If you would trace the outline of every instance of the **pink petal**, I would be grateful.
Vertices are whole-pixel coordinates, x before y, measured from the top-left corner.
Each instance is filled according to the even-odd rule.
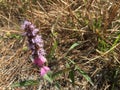
[[[50,72],[50,68],[46,66],[44,66],[41,68],[40,75],[43,76],[48,73],[49,70]]]
[[[34,64],[39,65],[37,66],[42,66],[46,61],[46,60],[43,56],[42,58],[38,58],[34,59]]]
[[[46,62],[47,61],[45,57],[43,55],[39,55],[39,59],[40,58],[42,62]]]

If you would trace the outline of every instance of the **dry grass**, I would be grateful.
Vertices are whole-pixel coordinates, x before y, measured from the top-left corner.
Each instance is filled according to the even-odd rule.
[[[90,76],[95,86],[90,85],[86,79],[81,75],[75,71],[75,86],[73,87],[69,78],[68,73],[70,72],[66,72],[55,79],[61,86],[61,90],[119,90],[120,86],[120,44],[120,14],[120,0],[35,0],[31,1],[25,0],[26,1],[18,0],[15,1],[9,0],[7,1],[1,1],[0,4],[0,46],[1,50],[0,51],[0,89],[4,90],[5,89],[10,89],[10,85],[16,82],[26,80],[41,80],[39,85],[23,87],[13,88],[11,89],[19,90],[36,90],[41,88],[41,90],[48,90],[48,88],[51,90],[55,90],[54,84],[50,84],[42,79],[39,75],[38,68],[31,63],[30,58],[30,54],[31,52],[27,49],[25,49],[27,45],[25,37],[22,36],[23,31],[20,28],[22,21],[26,19],[33,23],[39,28],[45,42],[45,49],[47,53],[48,64],[53,72],[57,72],[57,71],[65,69],[70,60],[74,61],[78,66]],[[80,44],[72,50],[68,54],[67,51],[75,42]],[[67,59],[66,60],[65,56],[67,52]]]

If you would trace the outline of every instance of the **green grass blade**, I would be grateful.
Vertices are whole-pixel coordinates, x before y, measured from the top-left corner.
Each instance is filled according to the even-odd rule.
[[[61,85],[57,82],[55,82],[55,87],[59,90],[61,90]]]
[[[72,68],[70,72],[69,71],[69,76],[72,82],[73,87],[74,85],[75,79],[74,75],[75,77],[74,72],[74,70]]]
[[[26,81],[22,81],[17,83],[12,84],[11,87],[20,87],[25,86],[29,86],[34,85],[32,86],[40,84],[39,83],[39,81],[37,80],[24,80]]]
[[[51,83],[53,82],[53,80],[51,76],[47,74],[45,74],[43,78]]]
[[[48,57],[51,61],[52,59],[52,58],[58,45],[57,41],[55,39],[53,45],[53,46],[50,53]]]
[[[82,70],[78,67],[75,69],[78,70],[79,73],[82,74],[83,77],[93,86],[94,85],[90,77]]]
[[[68,52],[69,51],[73,49],[80,44],[76,43],[75,43],[69,48]]]

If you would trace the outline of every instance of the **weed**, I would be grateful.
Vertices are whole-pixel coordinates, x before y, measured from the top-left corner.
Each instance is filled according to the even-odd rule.
[[[119,0],[15,0],[0,0],[0,49],[1,47],[0,54],[0,89],[15,89],[15,90],[24,88],[27,90],[34,90],[38,89],[45,90],[56,90],[56,88],[63,90],[69,89],[76,90],[119,90],[120,82],[120,54],[119,56],[120,50],[120,30],[119,23],[120,15]],[[52,72],[44,77],[43,78],[39,76],[39,67],[35,68],[35,64],[32,64],[30,56],[32,52],[27,48],[27,43],[26,38],[23,38],[22,34],[23,32],[20,27],[21,23],[26,19],[30,21],[40,29],[40,34],[42,35],[45,42],[44,47],[46,51],[46,55],[48,62],[44,65],[48,65],[51,69]],[[11,84],[13,87],[11,88]]]

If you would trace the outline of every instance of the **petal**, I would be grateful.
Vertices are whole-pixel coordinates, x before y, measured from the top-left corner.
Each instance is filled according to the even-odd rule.
[[[34,29],[32,32],[33,36],[35,36],[39,31],[39,29]]]
[[[36,43],[36,45],[40,48],[44,47],[43,46],[43,43]]]
[[[35,64],[41,67],[46,61],[46,58],[42,57],[38,57],[40,58],[35,58],[34,60],[34,64]]]
[[[37,43],[41,43],[43,41],[41,37],[42,36],[38,36],[38,34],[35,38],[35,42]]]
[[[43,76],[48,73],[49,70],[50,72],[50,68],[46,66],[44,66],[41,68],[40,75]]]
[[[35,27],[32,23],[29,27],[29,28],[33,30]]]
[[[30,22],[26,20],[25,20],[23,24],[21,25],[21,29],[25,30],[26,26],[26,25],[30,25],[32,23]]]
[[[41,43],[42,45],[43,39],[42,41],[41,36],[38,35],[36,36],[32,39],[33,44],[34,43]]]
[[[32,23],[26,20],[24,21],[24,25],[30,25]]]
[[[43,55],[39,55],[39,57],[41,60],[41,61],[45,63],[47,61],[45,57]]]
[[[38,52],[38,55],[43,55],[44,56],[46,54],[44,49],[42,48],[40,48]]]
[[[39,58],[35,58],[37,59],[34,59],[34,64],[39,65],[37,66],[42,66],[44,64]]]

